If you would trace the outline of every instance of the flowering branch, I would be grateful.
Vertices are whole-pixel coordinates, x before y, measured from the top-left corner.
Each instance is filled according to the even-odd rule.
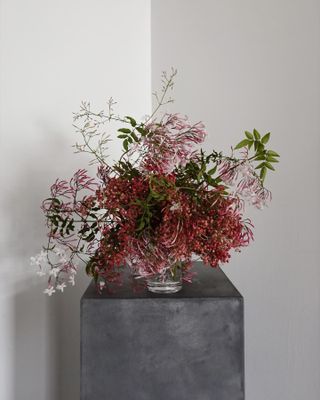
[[[270,138],[270,132],[262,136],[255,128],[252,132],[245,131],[245,138],[232,149],[230,157],[214,150],[210,154],[196,148],[204,142],[206,135],[205,127],[201,122],[191,123],[185,115],[164,113],[158,118],[157,114],[162,106],[173,101],[168,95],[174,85],[176,70],[172,70],[170,75],[163,73],[161,93],[154,93],[156,104],[151,116],[140,122],[130,116],[119,116],[114,113],[115,102],[111,97],[107,104],[107,111],[93,112],[89,102],[82,102],[79,113],[74,114],[74,125],[82,141],[75,143],[75,153],[89,153],[92,157],[90,164],[98,163],[97,178],[91,178],[84,169],[78,170],[70,180],[56,180],[51,187],[50,196],[42,204],[48,230],[48,241],[40,253],[31,259],[32,265],[37,266],[39,276],[48,276],[48,285],[44,292],[50,296],[57,291],[63,291],[67,284],[74,285],[78,267],[77,262],[84,263],[86,272],[95,279],[99,290],[113,283],[119,283],[124,264],[128,265],[136,276],[147,277],[164,273],[169,269],[174,275],[174,268],[180,268],[183,272],[185,279],[190,280],[191,259],[194,255],[214,267],[229,260],[232,250],[240,251],[242,247],[247,246],[253,238],[251,221],[243,216],[245,202],[262,209],[271,198],[271,193],[264,186],[267,170],[274,170],[274,164],[278,162],[279,156],[275,151],[265,148]],[[105,124],[112,121],[120,125],[116,134],[122,141],[123,152],[119,160],[113,164],[108,163],[108,143],[112,138],[105,132]]]

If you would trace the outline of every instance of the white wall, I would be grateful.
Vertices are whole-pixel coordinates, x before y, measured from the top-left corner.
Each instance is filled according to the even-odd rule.
[[[99,109],[103,108],[108,97],[112,96],[120,102],[119,111],[140,117],[150,110],[150,0],[119,0],[115,1],[99,0],[86,1],[82,0],[31,0],[27,1],[9,0],[0,0],[0,55],[1,59],[0,78],[1,180],[0,243],[1,270],[0,289],[0,400],[50,400],[79,399],[79,299],[89,281],[82,273],[75,288],[69,288],[65,295],[50,299],[41,293],[46,284],[37,279],[29,266],[29,257],[38,252],[45,238],[44,222],[39,207],[41,202],[48,194],[49,185],[58,177],[67,178],[78,168],[86,164],[87,157],[73,154],[71,146],[76,140],[72,125],[72,112],[77,111],[81,100],[90,100]]]
[[[237,143],[245,130],[259,129],[263,132],[272,131],[272,145],[282,156],[278,171],[265,181],[273,191],[273,202],[268,210],[252,213],[255,226],[256,242],[234,258],[224,269],[244,295],[245,301],[246,361],[246,392],[248,400],[318,400],[320,396],[320,303],[319,188],[320,66],[320,3],[316,0],[242,0],[215,1],[209,0],[152,0],[152,61],[153,87],[157,88],[160,71],[174,65],[179,71],[175,94],[176,101],[173,110],[188,114],[194,121],[204,120],[209,132],[206,148],[228,150],[229,145]]]
[[[316,0],[266,1],[152,0],[153,87],[157,87],[161,70],[174,66],[178,68],[175,109],[205,122],[210,133],[206,146],[226,150],[247,129],[255,128],[273,131],[272,143],[282,156],[278,172],[267,181],[273,190],[274,200],[270,208],[261,213],[254,212],[256,242],[224,268],[244,295],[246,307],[246,381],[248,400],[317,400],[320,395],[320,369],[319,216],[319,167],[320,45],[320,3]],[[28,257],[38,251],[45,234],[39,205],[55,177],[67,177],[86,161],[85,157],[73,155],[71,147],[75,140],[70,113],[77,110],[80,100],[89,99],[100,109],[110,94],[120,102],[119,112],[131,113],[139,117],[148,111],[150,86],[150,31],[149,0],[39,1],[0,0],[0,57],[1,211],[0,255],[1,259],[0,305],[0,400],[70,400],[79,398],[79,298],[89,280],[78,277],[78,285],[63,295],[49,300],[41,292],[44,286],[29,270]]]

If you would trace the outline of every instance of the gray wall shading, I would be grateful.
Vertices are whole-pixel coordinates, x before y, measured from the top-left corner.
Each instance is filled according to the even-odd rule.
[[[72,126],[72,113],[78,110],[81,100],[91,101],[92,107],[101,111],[111,95],[118,102],[117,113],[139,117],[150,112],[150,0],[93,0],[89,2],[85,0],[30,0],[26,2],[18,0],[0,0],[0,140],[1,144],[0,171],[1,196],[0,203],[0,400],[79,400],[80,368],[79,344],[80,340],[80,298],[89,281],[82,269],[76,277],[76,285],[50,298],[42,293],[46,286],[47,277],[39,278],[30,266],[30,257],[39,252],[46,241],[46,231],[40,206],[42,201],[49,196],[49,186],[58,178],[69,179],[77,169],[87,167],[90,158],[85,155],[74,155],[72,146],[78,139]],[[116,130],[112,127],[108,131],[116,140],[110,144],[110,161],[121,155],[121,143],[116,137]],[[94,175],[96,169],[91,167],[90,174]],[[133,28],[132,21],[140,21]]]

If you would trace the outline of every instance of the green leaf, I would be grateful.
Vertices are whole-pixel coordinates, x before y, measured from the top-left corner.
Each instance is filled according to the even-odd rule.
[[[118,129],[118,132],[126,133],[130,133],[132,131],[130,129],[126,128],[122,128]]]
[[[275,168],[272,166],[273,165],[268,162],[266,162],[265,165],[267,168],[273,171],[275,171]]]
[[[56,226],[60,225],[59,224],[59,220],[58,222],[57,216],[53,216],[51,219],[52,223]]]
[[[95,236],[93,232],[92,232],[85,238],[82,239],[88,242],[92,241],[93,240]]]
[[[246,138],[247,137],[249,140],[253,140],[254,136],[253,138],[253,134],[247,131],[245,131]]]
[[[259,169],[265,167],[265,162],[261,163],[254,169]]]
[[[136,127],[136,129],[142,136],[146,136],[147,134],[147,132],[144,128],[140,127]]]
[[[91,260],[89,261],[88,262],[85,268],[86,273],[88,276],[92,276],[92,270],[93,264]]]
[[[210,169],[207,173],[208,175],[212,175],[216,172],[217,168],[217,166],[213,167],[215,168]]]
[[[123,146],[124,149],[127,153],[129,145],[127,138],[125,141],[124,139]]]
[[[137,124],[135,119],[129,116],[125,116],[125,118],[127,118],[129,120],[132,127],[135,127]]]
[[[89,229],[87,226],[82,226],[84,227],[80,230],[79,231],[78,233],[81,235],[87,232]]]
[[[266,175],[267,171],[266,167],[263,167],[260,172],[260,178],[262,181],[263,182],[264,182]]]
[[[137,228],[137,231],[141,231],[145,226],[145,220],[143,219],[141,219]]]
[[[251,141],[247,139],[245,139],[241,141],[235,146],[235,149],[239,149],[243,147],[248,146]]]
[[[203,174],[204,173],[200,170],[198,173],[196,178],[199,183],[201,179],[201,178]]]
[[[266,134],[262,137],[261,142],[261,143],[266,144],[267,144],[270,138],[270,134],[271,134],[270,132]]]
[[[269,155],[275,157],[280,157],[280,155],[274,151],[273,150],[269,150],[267,153],[268,157]]]
[[[260,155],[256,157],[255,156],[254,161],[256,161],[265,160],[265,156],[264,155]]]
[[[134,140],[135,142],[139,142],[139,140],[135,133],[133,132],[131,132],[131,136]]]
[[[121,134],[117,136],[118,138],[122,139],[126,139],[127,137],[127,135],[123,134]]]
[[[255,128],[253,131],[254,138],[257,140],[260,140],[261,137],[259,133]]]
[[[212,186],[216,186],[216,182],[215,179],[211,178],[211,176],[207,176],[206,182],[210,185]]]
[[[264,145],[262,143],[258,142],[257,145],[257,152],[260,153],[264,151]]]
[[[49,201],[50,200],[55,203],[60,204],[61,204],[60,200],[56,198],[49,198],[45,199],[45,201]]]
[[[279,160],[271,156],[267,156],[266,161],[271,162],[278,163],[279,161]]]

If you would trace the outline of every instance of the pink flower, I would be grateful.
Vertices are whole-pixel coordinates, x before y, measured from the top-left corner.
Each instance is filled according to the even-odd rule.
[[[177,167],[186,165],[194,153],[194,145],[203,142],[206,135],[203,123],[199,123],[192,125],[188,122],[187,118],[177,114],[166,114],[160,122],[153,121],[145,127],[152,134],[145,137],[143,141],[142,160],[140,165],[141,170],[158,173],[170,173]]]
[[[229,186],[233,187],[234,189],[233,195],[242,199],[259,209],[264,208],[271,199],[271,193],[265,188],[264,188],[260,179],[251,163],[247,160],[242,160],[234,162],[233,160],[225,160],[221,163],[219,171],[221,179]]]

